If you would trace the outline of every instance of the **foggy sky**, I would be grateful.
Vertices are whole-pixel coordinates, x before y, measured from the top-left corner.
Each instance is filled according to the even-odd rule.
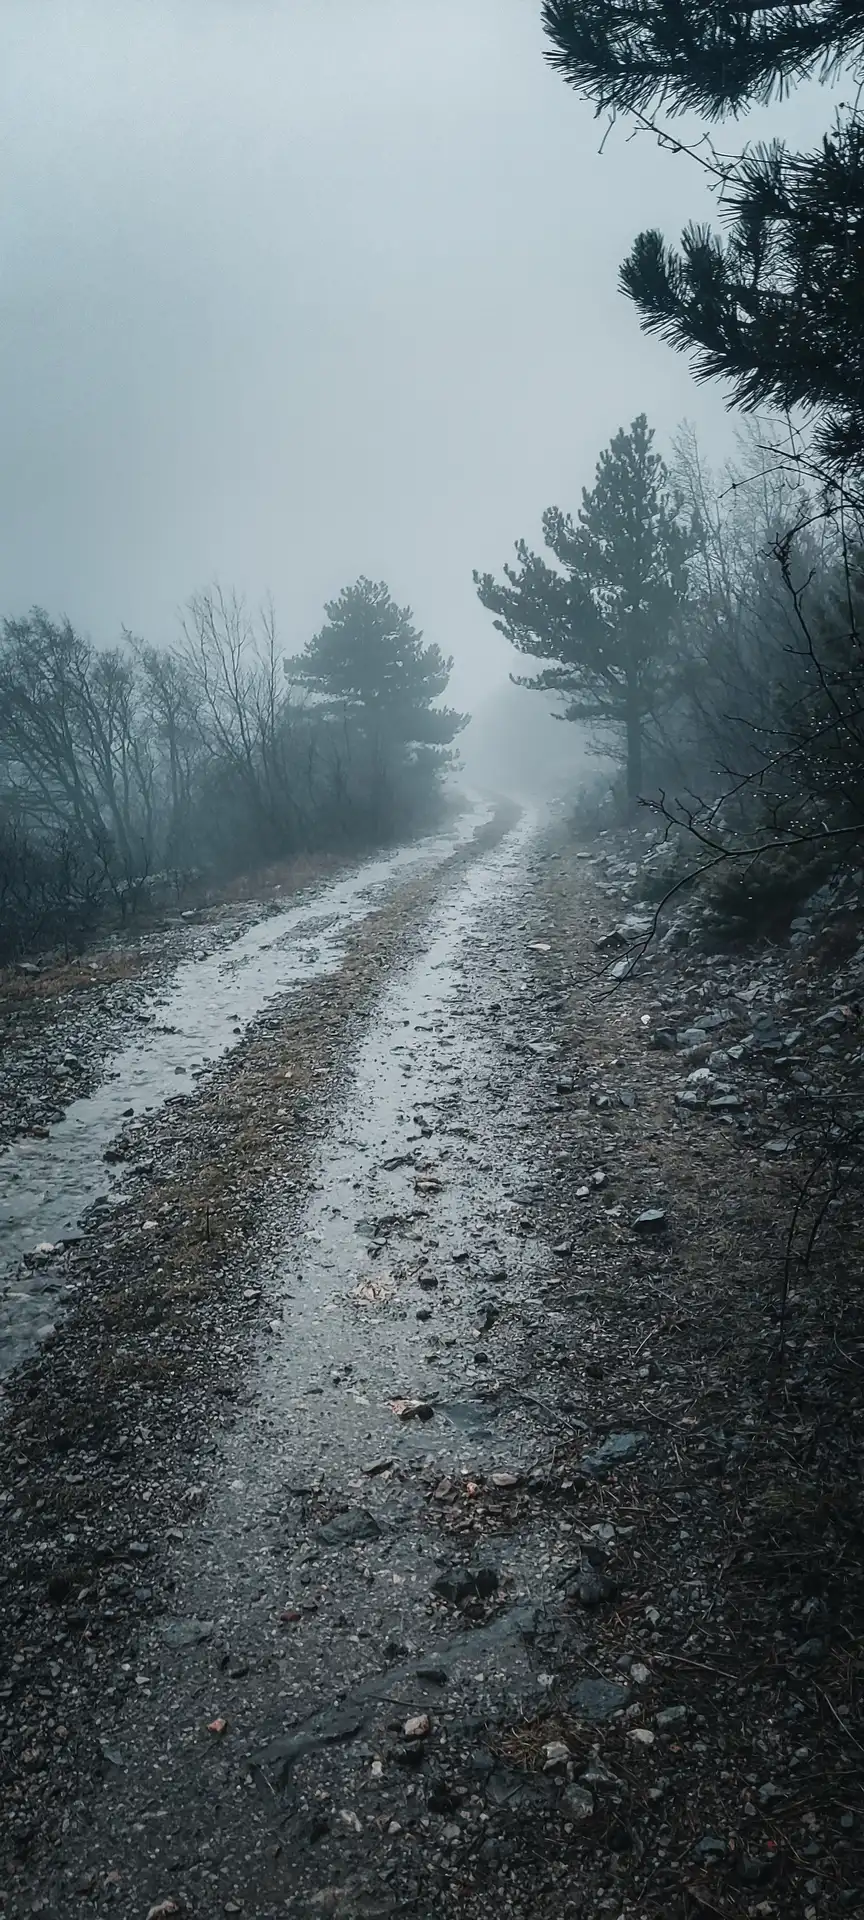
[[[665,437],[685,415],[695,421],[712,456],[727,451],[731,429],[720,390],[695,385],[685,360],[640,333],[634,309],[617,294],[617,268],[639,228],[658,224],[671,237],[713,206],[695,164],[617,129],[599,154],[602,126],[543,62],[538,0],[4,0],[0,12],[0,302],[0,613],[21,612],[35,601],[107,641],[125,624],[156,642],[172,636],[179,605],[211,578],[275,600],[286,651],[294,651],[319,624],[323,603],[360,572],[384,579],[457,662],[454,693],[467,706],[512,663],[472,591],[471,567],[499,569],[520,533],[537,542],[544,505],[576,506],[603,444],[642,409]],[[829,123],[829,98],[814,87],[757,120],[756,126],[810,144]]]

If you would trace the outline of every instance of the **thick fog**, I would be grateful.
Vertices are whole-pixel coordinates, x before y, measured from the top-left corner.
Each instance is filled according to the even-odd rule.
[[[576,503],[610,434],[644,408],[662,439],[688,414],[714,451],[730,433],[720,391],[695,387],[684,360],[641,335],[633,309],[617,293],[617,267],[637,229],[651,222],[673,234],[711,204],[697,166],[616,129],[605,143],[590,110],[544,66],[538,0],[145,0],[5,0],[0,27],[5,192],[2,199],[3,351],[0,357],[2,612],[39,604],[108,642],[126,625],[156,643],[175,631],[177,606],[214,577],[255,597],[272,592],[286,650],[296,650],[320,622],[322,603],[360,573],[386,580],[431,639],[456,655],[455,700],[473,707],[513,663],[472,591],[471,568],[499,568],[520,533],[536,540],[543,505]],[[825,95],[800,94],[770,122],[804,141],[825,124]]]

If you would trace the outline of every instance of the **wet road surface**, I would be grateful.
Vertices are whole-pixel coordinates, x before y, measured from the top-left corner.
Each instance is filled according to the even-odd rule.
[[[322,1147],[309,1205],[292,1226],[270,1222],[270,1254],[250,1280],[263,1293],[269,1331],[245,1408],[219,1449],[205,1515],[174,1551],[175,1605],[138,1650],[134,1704],[104,1712],[105,1781],[69,1851],[65,1885],[94,1857],[115,1862],[129,1913],[176,1894],[195,1912],[308,1913],[323,1865],[308,1836],[325,1805],[330,1867],[356,1875],[389,1793],[380,1756],[395,1716],[518,1714],[542,1698],[549,1681],[534,1658],[537,1606],[544,1596],[543,1544],[529,1534],[504,1542],[478,1582],[478,1617],[467,1627],[455,1598],[464,1556],[449,1549],[429,1515],[429,1494],[441,1476],[496,1472],[512,1485],[530,1469],[535,1449],[520,1366],[520,1318],[548,1254],[531,1234],[529,1169],[513,1151],[520,1129],[495,1031],[497,954],[509,944],[536,822],[525,817],[496,850],[477,859],[424,928],[421,955],[390,986],[359,1053],[351,1086]]]
[[[171,1098],[183,1097],[209,1069],[233,1047],[267,1005],[340,967],[346,936],[407,881],[432,870],[464,846],[491,816],[492,807],[478,800],[446,830],[366,862],[353,873],[318,890],[313,899],[267,916],[226,947],[181,963],[166,990],[144,1005],[138,1016],[142,1030],[107,1063],[105,1078],[93,1094],[75,1101],[45,1139],[23,1138],[0,1155],[0,1379],[27,1355],[57,1320],[57,1299],[44,1299],[39,1269],[22,1269],[20,1263],[38,1248],[79,1239],[81,1215],[116,1183],[117,1169],[111,1165],[111,1146],[126,1121],[156,1113]]]
[[[570,839],[496,821],[484,844],[388,906],[348,948],[344,966],[262,1020],[196,1099],[141,1127],[160,1164],[59,1268],[83,1283],[76,1311],[9,1385],[3,1429],[0,1732],[0,1797],[8,1840],[4,1914],[95,1920],[411,1916],[423,1920],[652,1920],[698,1909],[747,1914],[864,1911],[849,1651],[861,1610],[849,1541],[821,1500],[800,1555],[801,1487],[857,1485],[852,1425],[821,1420],[838,1395],[840,1292],[800,1300],[791,1336],[806,1359],[790,1412],[785,1379],[767,1421],[764,1382],[777,1337],[765,1283],[783,1200],[757,1148],[737,1126],[678,1104],[683,1070],[645,1029],[695,988],[703,1008],[724,995],[716,956],[660,957],[652,978],[610,996],[602,963],[620,898]],[[765,1552],[783,1504],[795,1513],[795,1564],[807,1567],[805,1588]],[[201,1198],[227,1195],[218,1241],[201,1235]],[[299,1080],[310,1093],[308,1123],[292,1107]],[[141,1238],[166,1195],[159,1236]],[[730,961],[725,996],[742,985]]]

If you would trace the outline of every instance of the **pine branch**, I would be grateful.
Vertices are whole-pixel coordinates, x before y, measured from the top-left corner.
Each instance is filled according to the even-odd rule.
[[[818,444],[830,463],[860,461],[864,452],[864,330],[864,121],[855,117],[812,156],[789,155],[778,143],[745,154],[727,197],[728,236],[722,239],[704,227],[688,227],[676,252],[655,231],[640,234],[621,272],[621,287],[639,308],[643,326],[680,350],[694,351],[697,377],[730,381],[735,402],[746,410],[770,403],[788,410],[800,406],[821,417]]]
[[[747,0],[742,4],[725,4],[723,0],[544,0],[543,23],[551,44],[548,62],[571,85],[596,103],[597,111],[626,112],[662,105],[674,113],[697,110],[712,120],[738,112],[755,102],[767,103],[807,76],[829,77],[843,65],[859,62],[864,51],[864,7],[859,0]]]

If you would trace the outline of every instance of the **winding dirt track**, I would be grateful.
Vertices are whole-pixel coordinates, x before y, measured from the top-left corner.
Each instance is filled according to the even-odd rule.
[[[764,1433],[765,1280],[779,1198],[737,1127],[670,1111],[669,1057],[646,1048],[646,993],[638,981],[609,997],[594,948],[608,906],[576,849],[525,815],[493,823],[446,865],[408,880],[356,927],[335,970],[271,1004],[189,1100],[129,1126],[117,1144],[126,1184],[59,1261],[74,1293],[69,1316],[11,1384],[4,1432],[6,1579],[0,1598],[9,1663],[2,1693],[8,1914],[311,1916],[626,1916],[803,1913],[811,1899],[794,1756],[802,1746],[831,1789],[820,1914],[848,1913],[858,1865],[848,1826],[855,1760],[837,1733],[839,1670],[819,1670],[835,1711],[824,1715],[794,1649],[813,1621],[786,1578],[757,1597],[740,1572],[795,1433]],[[789,1634],[788,1674],[771,1653],[781,1620]],[[788,1717],[788,1679],[810,1703]],[[647,1240],[637,1221],[647,1207],[662,1217]]]

